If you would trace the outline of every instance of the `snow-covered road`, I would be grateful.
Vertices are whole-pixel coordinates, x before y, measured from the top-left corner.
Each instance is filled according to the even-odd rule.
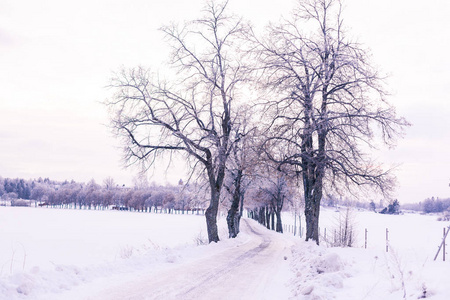
[[[199,258],[188,262],[169,266],[164,269],[144,275],[115,287],[100,291],[98,294],[88,297],[88,299],[213,299],[288,299],[290,294],[289,287],[286,286],[290,272],[289,261],[292,243],[281,235],[269,231],[251,220],[243,219],[240,229],[247,234],[247,238],[242,243],[236,244],[211,252],[208,256]]]

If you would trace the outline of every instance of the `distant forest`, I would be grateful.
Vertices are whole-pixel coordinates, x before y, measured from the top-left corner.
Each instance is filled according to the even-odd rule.
[[[450,198],[440,199],[439,198],[431,197],[432,198],[428,198],[423,201],[418,203],[408,204],[403,205],[403,208],[406,209],[410,210],[421,211],[425,213],[437,213],[441,212],[450,211]]]
[[[140,211],[146,211],[158,209],[167,211],[176,210],[204,210],[207,205],[207,199],[204,188],[195,184],[184,185],[181,179],[177,186],[169,185],[164,186],[152,184],[138,184],[133,187],[118,186],[112,178],[105,179],[102,185],[98,184],[93,180],[86,183],[81,183],[73,181],[53,181],[48,178],[27,180],[17,178],[13,179],[0,177],[0,205],[5,205],[8,201],[13,205],[31,205],[30,201],[22,200],[34,200],[34,205],[44,205],[75,208],[102,209],[113,206],[117,209],[128,209]],[[403,210],[410,210],[428,213],[438,213],[450,210],[450,198],[442,199],[432,197],[418,203],[409,203],[400,205]],[[383,200],[378,203],[363,201],[358,201],[338,198],[332,195],[326,195],[323,202],[323,206],[345,206],[380,211],[384,206]]]
[[[205,206],[205,200],[198,196],[203,194],[195,190],[199,188],[194,185],[185,185],[180,181],[179,186],[165,186],[149,185],[135,186],[132,188],[116,185],[111,178],[104,180],[103,185],[97,184],[93,179],[87,183],[81,183],[73,181],[68,181],[60,182],[42,178],[30,180],[3,178],[0,177],[0,197],[4,206],[8,201],[14,206],[44,205],[49,206],[56,206],[70,208],[103,209],[111,206],[115,209],[129,209],[141,211],[149,211],[150,209],[181,210],[202,210]]]
[[[399,204],[397,200],[391,201],[390,203],[386,203],[382,200],[378,203],[363,201],[359,201],[344,199],[338,199],[332,195],[328,195],[324,198],[323,205],[332,207],[333,206],[340,206],[353,207],[377,211],[381,212],[383,208],[388,208],[396,202],[400,206],[402,210],[408,210],[426,213],[439,213],[443,212],[450,211],[450,198],[442,199],[436,198],[434,197],[428,198],[418,203],[411,203]]]

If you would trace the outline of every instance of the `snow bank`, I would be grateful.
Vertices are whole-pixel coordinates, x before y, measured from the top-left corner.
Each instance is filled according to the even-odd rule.
[[[450,299],[450,286],[447,281],[450,276],[449,261],[443,263],[441,255],[437,261],[432,261],[442,239],[442,228],[448,226],[448,222],[438,222],[434,216],[426,216],[415,214],[410,214],[395,216],[388,216],[366,211],[354,211],[354,228],[362,234],[356,236],[355,248],[327,248],[322,245],[318,247],[314,243],[298,241],[296,246],[292,249],[294,278],[290,281],[295,299],[374,299],[392,300],[397,299],[419,299],[423,297],[431,299]],[[324,209],[321,213],[322,236],[326,225],[330,231],[336,223],[338,212],[330,209]],[[364,229],[369,231],[368,248],[364,248]],[[388,253],[386,251],[386,227],[389,231]]]
[[[300,242],[293,251],[293,270],[295,274],[290,283],[294,294],[294,299],[336,299],[340,300],[353,299],[382,299],[386,300],[403,299],[419,299],[423,297],[442,300],[450,298],[450,287],[447,282],[450,275],[448,263],[429,261],[423,263],[410,261],[406,263],[396,252],[385,253],[378,251],[350,248],[332,248],[318,247],[312,243]]]

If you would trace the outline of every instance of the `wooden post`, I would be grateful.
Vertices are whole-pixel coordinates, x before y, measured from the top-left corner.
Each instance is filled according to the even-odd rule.
[[[297,225],[296,224],[297,220],[297,216],[295,211],[294,220],[294,230],[293,234],[295,237],[296,233]]]
[[[386,229],[386,252],[388,252],[388,242],[389,240],[388,235],[389,231],[387,227]]]
[[[302,228],[301,225],[302,227],[301,222],[301,213],[299,213],[299,235],[301,239],[302,237]]]
[[[366,227],[365,232],[365,249],[367,249],[367,243],[368,231]]]
[[[446,249],[445,251],[446,243],[446,229],[444,226],[443,231],[443,261],[445,261]]]
[[[437,252],[434,258],[434,260],[436,260],[438,256],[441,249],[442,247],[444,251],[443,258],[445,262],[445,246],[446,238],[448,234],[450,231],[450,225],[447,229],[446,231],[444,227],[444,234],[442,242],[439,247]]]

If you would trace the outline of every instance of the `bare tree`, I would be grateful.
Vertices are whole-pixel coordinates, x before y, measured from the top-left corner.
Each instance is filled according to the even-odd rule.
[[[211,2],[206,5],[203,18],[187,23],[182,26],[172,25],[161,28],[172,50],[170,65],[176,69],[176,73],[170,82],[161,80],[143,68],[137,68],[120,72],[112,81],[112,85],[117,91],[116,95],[106,103],[111,108],[112,124],[118,135],[122,137],[125,145],[125,157],[129,163],[141,162],[147,169],[162,154],[182,153],[198,168],[206,175],[210,191],[210,202],[205,214],[209,241],[214,242],[219,241],[216,218],[218,210],[220,193],[225,175],[226,162],[233,142],[232,130],[235,110],[235,103],[241,83],[246,81],[246,69],[238,49],[244,45],[248,27],[239,19],[225,13],[227,3],[219,4]]]
[[[108,177],[103,180],[103,184],[104,188],[108,190],[112,190],[112,189],[116,188],[116,184],[113,178],[112,177]]]
[[[329,183],[335,187],[367,186],[376,187],[382,192],[388,192],[392,186],[392,177],[375,162],[368,157],[365,150],[375,147],[375,137],[380,136],[382,142],[390,146],[401,133],[402,126],[409,125],[405,120],[396,116],[394,108],[386,101],[386,94],[383,79],[371,65],[367,53],[359,44],[349,41],[343,28],[341,4],[339,0],[306,0],[300,1],[291,18],[270,27],[267,37],[259,41],[260,48],[258,52],[262,73],[261,79],[273,100],[267,102],[265,112],[271,121],[270,134],[264,145],[265,152],[270,159],[278,163],[280,171],[295,171],[302,183],[305,203],[306,230],[306,240],[311,239],[319,243],[319,213],[324,184]]]
[[[231,196],[231,205],[227,215],[227,223],[230,238],[235,238],[239,232],[240,218],[242,217],[245,194],[248,187],[256,175],[257,168],[259,157],[258,159],[256,144],[257,146],[256,128],[253,124],[251,117],[253,110],[249,107],[241,106],[239,117],[235,122],[234,131],[235,140],[232,149],[227,166],[226,173],[225,188]]]

